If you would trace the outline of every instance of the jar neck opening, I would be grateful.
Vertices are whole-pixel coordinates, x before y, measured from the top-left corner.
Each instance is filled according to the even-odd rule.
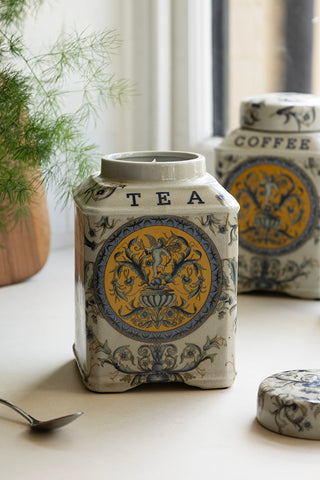
[[[185,180],[203,176],[206,172],[205,158],[201,155],[191,152],[164,151],[138,151],[136,152],[127,152],[108,155],[102,158],[101,163],[101,176],[109,180],[124,182],[151,182],[164,181]]]

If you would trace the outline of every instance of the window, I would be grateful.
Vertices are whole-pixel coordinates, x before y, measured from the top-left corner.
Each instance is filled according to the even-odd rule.
[[[215,135],[221,135],[239,125],[239,105],[242,98],[248,95],[265,93],[275,91],[288,91],[320,94],[319,36],[320,32],[319,20],[320,12],[320,0],[212,0],[212,30],[214,115],[213,130]]]

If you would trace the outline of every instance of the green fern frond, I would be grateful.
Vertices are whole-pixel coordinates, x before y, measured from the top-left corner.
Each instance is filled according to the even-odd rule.
[[[25,18],[27,14],[35,14],[38,10],[43,2],[43,0],[1,0],[0,5],[0,23],[5,26],[13,25],[19,25]]]
[[[88,124],[96,121],[109,104],[124,104],[134,92],[133,86],[128,80],[115,77],[111,70],[113,55],[117,54],[121,43],[118,34],[113,30],[91,32],[87,30],[60,35],[48,52],[35,55],[24,44],[24,40],[16,26],[22,23],[28,13],[38,10],[43,0],[1,0],[0,5],[0,203],[0,229],[13,224],[20,215],[26,213],[36,187],[42,181],[57,192],[57,199],[63,207],[70,200],[73,188],[96,169],[98,156],[97,147],[88,142],[85,134]],[[73,95],[77,102],[73,112],[64,112],[64,104]]]

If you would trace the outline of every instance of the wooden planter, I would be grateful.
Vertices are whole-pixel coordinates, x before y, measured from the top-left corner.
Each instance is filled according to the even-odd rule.
[[[0,244],[5,248],[0,248],[0,286],[8,285],[22,281],[30,277],[39,271],[45,264],[48,257],[50,244],[50,228],[48,210],[45,192],[42,185],[35,195],[34,200],[31,206],[31,214],[27,221],[21,220],[16,227],[7,233],[0,232]]]

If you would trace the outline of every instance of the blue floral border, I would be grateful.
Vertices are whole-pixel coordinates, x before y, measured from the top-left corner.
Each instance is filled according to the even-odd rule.
[[[305,229],[297,239],[287,246],[272,249],[268,248],[259,247],[248,242],[242,238],[240,230],[239,233],[239,245],[244,248],[254,253],[265,254],[273,256],[290,253],[295,250],[308,240],[314,228],[316,227],[319,216],[319,201],[316,188],[308,175],[294,163],[282,158],[276,157],[264,157],[263,156],[253,158],[246,162],[242,163],[229,174],[224,183],[225,188],[229,191],[232,185],[239,175],[253,166],[258,165],[274,164],[287,169],[295,174],[303,183],[309,195],[311,210],[308,223]]]
[[[222,288],[222,263],[217,248],[207,234],[200,228],[188,220],[182,217],[165,215],[167,216],[151,216],[139,217],[123,225],[114,232],[106,241],[98,253],[94,268],[93,281],[96,302],[101,313],[112,326],[121,333],[136,340],[147,342],[164,342],[177,340],[188,335],[201,326],[213,312],[219,300]],[[197,239],[206,253],[211,265],[211,287],[206,302],[198,313],[188,322],[182,326],[169,331],[159,332],[153,332],[143,331],[128,324],[114,312],[107,299],[104,286],[104,281],[105,269],[110,256],[118,244],[126,237],[133,232],[149,226],[156,226],[154,225],[170,226],[180,229]]]

